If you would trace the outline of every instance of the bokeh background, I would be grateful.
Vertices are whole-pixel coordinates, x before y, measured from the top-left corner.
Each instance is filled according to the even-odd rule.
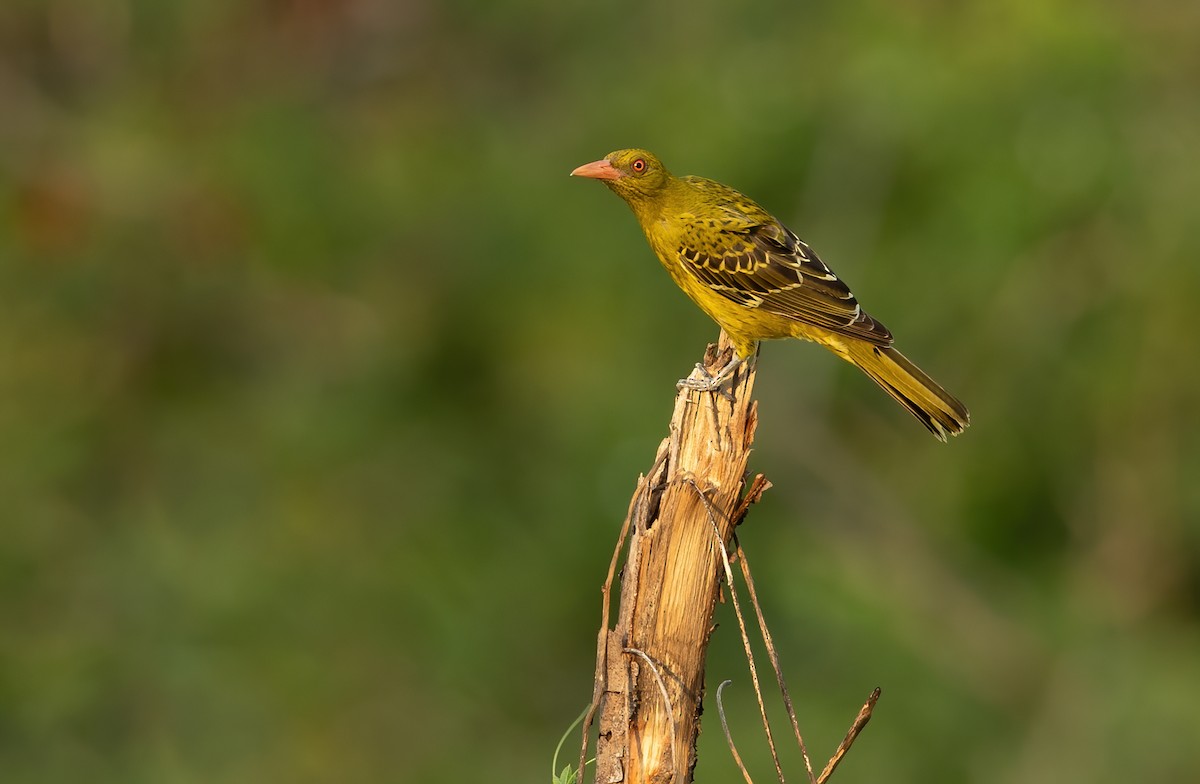
[[[0,10],[0,770],[4,782],[545,782],[555,742],[590,695],[600,585],[631,490],[664,434],[675,386],[717,332],[658,268],[626,208],[597,183],[568,179],[570,169],[626,145],[655,149],[676,172],[711,175],[751,194],[804,236],[899,337],[898,345],[970,405],[975,423],[965,437],[941,446],[855,370],[802,343],[766,345],[758,374],[761,422],[753,466],[775,483],[742,532],[815,757],[828,755],[872,686],[885,689],[876,717],[837,775],[838,781],[1107,782],[1196,780],[1200,760],[1200,368],[1195,309],[1200,293],[1200,5],[1174,2],[1098,3],[1070,0],[716,3],[449,2],[429,0],[5,0]],[[728,607],[709,659],[710,684],[733,679],[725,698],[735,734],[758,782],[773,779]],[[701,743],[700,780],[738,780],[710,701]]]

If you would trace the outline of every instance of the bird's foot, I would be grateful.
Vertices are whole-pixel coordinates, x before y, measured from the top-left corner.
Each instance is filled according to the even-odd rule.
[[[734,397],[730,388],[732,380],[737,369],[744,363],[744,359],[740,358],[735,354],[728,363],[715,374],[711,373],[703,363],[697,363],[696,368],[702,374],[702,378],[691,377],[680,379],[677,385],[677,389],[687,389],[704,392],[718,392],[730,402],[734,402]]]

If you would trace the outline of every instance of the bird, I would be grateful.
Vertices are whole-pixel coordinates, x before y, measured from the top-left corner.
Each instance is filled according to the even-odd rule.
[[[673,176],[656,156],[645,149],[622,149],[574,169],[570,175],[598,180],[627,202],[641,227],[650,246],[673,280],[730,337],[735,354],[718,373],[681,380],[680,386],[702,391],[721,391],[739,367],[756,354],[760,340],[794,338],[815,342],[860,369],[915,417],[939,440],[961,433],[970,423],[968,408],[893,347],[893,335],[887,327],[864,311],[848,286],[831,271],[812,248],[757,203],[731,187],[700,176]]]

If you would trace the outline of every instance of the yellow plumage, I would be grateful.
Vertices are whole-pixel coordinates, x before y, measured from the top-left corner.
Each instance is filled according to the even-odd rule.
[[[657,257],[680,288],[732,338],[737,357],[711,384],[692,385],[709,390],[720,384],[734,367],[754,354],[759,340],[792,337],[817,342],[864,371],[940,439],[960,433],[969,423],[969,413],[963,405],[895,349],[888,329],[864,312],[847,286],[834,275],[809,247],[771,215],[738,191],[703,177],[673,177],[650,152],[633,149],[614,152],[599,161],[577,168],[572,174],[601,180],[629,204]]]

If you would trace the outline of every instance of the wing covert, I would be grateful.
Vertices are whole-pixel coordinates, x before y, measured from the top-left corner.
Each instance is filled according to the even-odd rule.
[[[754,222],[743,217],[742,221],[732,219],[721,221],[719,243],[701,243],[693,236],[684,240],[677,249],[678,258],[689,272],[716,292],[745,307],[757,308],[787,318],[883,346],[891,344],[893,337],[887,328],[863,311],[850,289],[826,266],[812,249],[788,229],[775,221]]]

